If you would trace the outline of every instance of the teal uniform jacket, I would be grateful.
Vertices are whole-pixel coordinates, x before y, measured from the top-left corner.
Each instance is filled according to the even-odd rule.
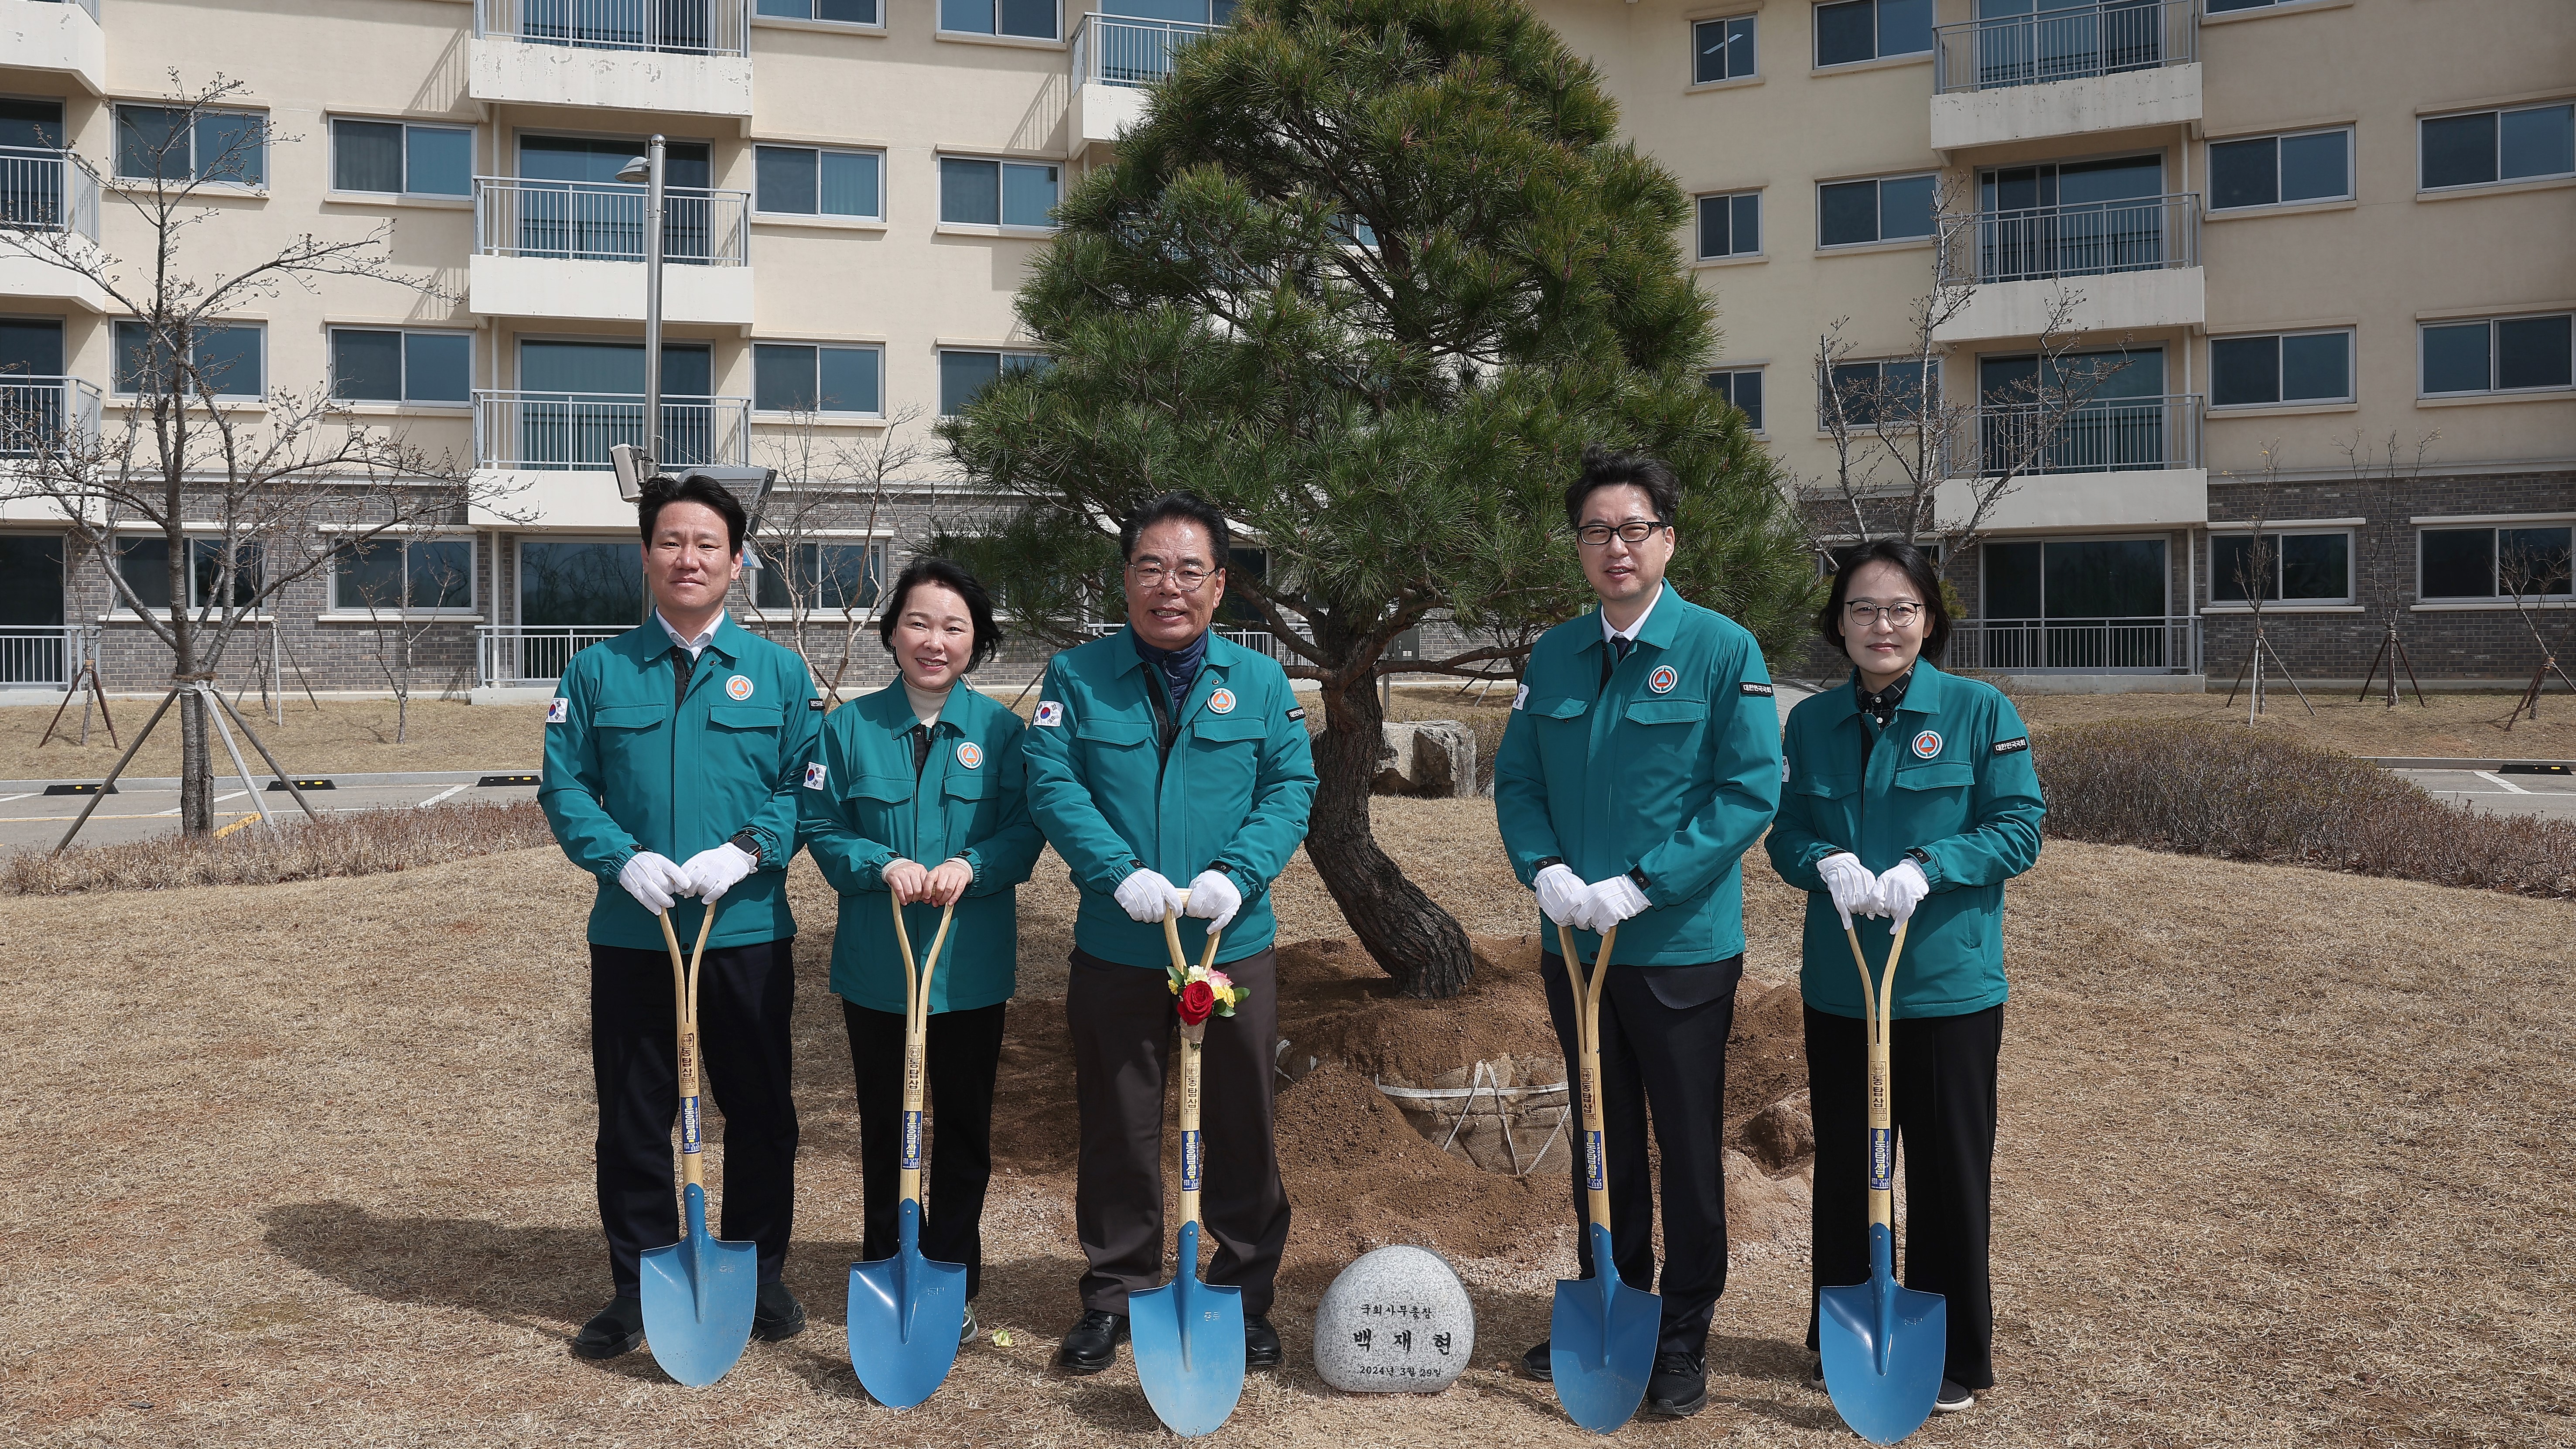
[[[1800,702],[1787,722],[1787,790],[1766,850],[1780,877],[1810,894],[1804,926],[1802,993],[1807,1004],[1830,1015],[1863,1016],[1859,971],[1815,863],[1838,851],[1851,850],[1870,871],[1883,873],[1918,846],[1931,858],[1923,868],[1932,889],[1912,915],[1895,983],[1894,1017],[1936,1017],[1980,1012],[2007,999],[1999,933],[2005,881],[2031,868],[2039,856],[2045,807],[2031,759],[2027,731],[2009,700],[1984,682],[1945,675],[1926,662],[1918,663],[1886,732],[1857,708],[1854,682]],[[1892,939],[1888,920],[1854,921],[1876,981]]]
[[[1243,908],[1223,933],[1218,961],[1235,961],[1271,947],[1277,928],[1266,886],[1283,870],[1306,833],[1316,782],[1309,738],[1287,677],[1277,662],[1217,637],[1208,638],[1204,663],[1175,721],[1178,731],[1168,751],[1160,749],[1149,691],[1163,688],[1156,672],[1138,654],[1132,630],[1126,629],[1054,656],[1024,741],[1031,815],[1068,867],[1080,894],[1074,944],[1095,959],[1166,970],[1170,960],[1161,925],[1134,922],[1113,898],[1116,886],[1138,867],[1154,869],[1182,890],[1207,868],[1224,869],[1243,895]],[[1194,962],[1205,938],[1205,920],[1184,916],[1179,927],[1184,948]]]
[[[1556,856],[1589,884],[1638,869],[1650,908],[1618,928],[1613,964],[1676,966],[1721,962],[1743,951],[1741,856],[1760,839],[1778,807],[1781,772],[1778,717],[1771,682],[1754,636],[1722,615],[1689,602],[1666,584],[1630,652],[1603,684],[1600,671],[1609,651],[1598,609],[1545,632],[1532,650],[1494,765],[1495,801],[1502,838],[1519,880],[1530,885],[1541,860]],[[1541,916],[1538,929],[1551,950],[1556,929]],[[1597,950],[1597,936],[1576,932],[1585,954]]]
[[[930,985],[932,1013],[978,1009],[1007,1001],[1015,991],[1017,937],[1014,887],[1027,880],[1043,841],[1028,814],[1019,717],[966,684],[953,687],[933,732],[931,752],[916,779],[911,732],[918,722],[900,680],[830,713],[800,789],[804,837],[813,861],[841,899],[829,982],[834,993],[857,1006],[890,1013],[906,1011],[906,978],[881,869],[896,858],[931,867],[960,856],[974,869],[974,880],[959,901]],[[925,961],[939,926],[942,908],[918,902],[905,908],[906,926],[916,961]]]
[[[549,704],[539,800],[564,854],[600,881],[587,932],[592,943],[661,952],[666,946],[655,917],[617,884],[621,868],[638,852],[650,850],[681,864],[747,828],[761,841],[760,866],[721,898],[709,949],[784,940],[796,933],[785,890],[785,873],[798,841],[796,788],[821,723],[808,670],[796,652],[752,634],[727,615],[694,665],[686,698],[675,702],[674,645],[658,619],[573,655]],[[703,906],[682,896],[669,913],[684,950],[694,943]]]

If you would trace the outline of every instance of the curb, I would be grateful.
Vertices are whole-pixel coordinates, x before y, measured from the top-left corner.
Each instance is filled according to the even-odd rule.
[[[533,770],[506,770],[498,771],[463,771],[364,773],[295,776],[299,786],[313,779],[329,779],[337,789],[376,786],[475,784],[488,775],[535,774]],[[98,776],[82,779],[0,781],[0,793],[42,793],[55,786],[92,786],[102,783]],[[181,781],[175,777],[146,777],[124,776],[118,780],[118,791],[178,790]],[[238,787],[239,777],[227,771],[216,773],[216,789],[223,790],[226,779]],[[273,784],[275,776],[255,772],[254,778]]]
[[[2554,760],[2481,758],[2475,759],[2428,757],[2387,757],[2363,756],[2358,758],[2392,769],[2483,771],[2563,775],[2576,773],[2576,762]]]

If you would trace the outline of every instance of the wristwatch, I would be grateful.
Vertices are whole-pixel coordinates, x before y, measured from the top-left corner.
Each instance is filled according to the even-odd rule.
[[[763,855],[760,838],[747,827],[730,836],[727,842],[752,857],[755,868],[761,863]]]
[[[1626,873],[1628,877],[1638,888],[1642,892],[1647,892],[1652,889],[1651,878],[1639,867],[1632,867]]]

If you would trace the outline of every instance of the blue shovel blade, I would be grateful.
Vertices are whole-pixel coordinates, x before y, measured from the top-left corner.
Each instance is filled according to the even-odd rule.
[[[1588,1227],[1594,1276],[1557,1282],[1549,1340],[1552,1381],[1562,1406],[1577,1425],[1597,1434],[1611,1434],[1633,1417],[1643,1399],[1653,1364],[1660,1331],[1660,1296],[1627,1285],[1617,1277],[1609,1228],[1595,1223]]]
[[[1852,1430],[1873,1444],[1892,1445],[1921,1427],[1937,1399],[1946,1364],[1946,1303],[1942,1296],[1903,1288],[1893,1281],[1890,1229],[1877,1223],[1870,1227],[1873,1271],[1869,1283],[1819,1290],[1819,1348],[1827,1389],[1835,1409]]]
[[[748,1343],[756,1307],[758,1266],[756,1243],[718,1241],[707,1231],[704,1190],[692,1184],[684,1189],[687,1230],[680,1243],[643,1252],[640,1261],[640,1289],[647,1344],[659,1366],[676,1381],[694,1387],[715,1383],[734,1365]]]
[[[1198,1279],[1199,1224],[1190,1221],[1181,1229],[1175,1278],[1161,1287],[1129,1295],[1131,1345],[1138,1377],[1158,1418],[1176,1435],[1194,1437],[1212,1433],[1227,1420],[1241,1395],[1245,1373],[1245,1329],[1239,1287],[1207,1285]]]
[[[854,1370],[871,1396],[886,1408],[905,1409],[923,1402],[941,1385],[955,1361],[966,1303],[966,1271],[963,1265],[925,1259],[918,1249],[920,1206],[908,1197],[899,1206],[899,1249],[892,1258],[851,1265],[847,1303],[848,1341]]]

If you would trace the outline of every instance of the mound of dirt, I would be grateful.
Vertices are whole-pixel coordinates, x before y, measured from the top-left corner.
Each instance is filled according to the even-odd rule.
[[[1284,1088],[1276,1104],[1276,1140],[1281,1172],[1296,1211],[1300,1254],[1343,1262],[1375,1247],[1393,1242],[1424,1243],[1464,1257],[1489,1257],[1515,1253],[1531,1240],[1533,1230],[1564,1214],[1564,1179],[1558,1172],[1527,1180],[1483,1171],[1421,1136],[1361,1073],[1333,1063]]]
[[[1559,1060],[1538,969],[1540,951],[1536,936],[1472,936],[1476,978],[1465,993],[1443,1001],[1407,997],[1357,943],[1342,938],[1304,941],[1278,949],[1280,1035],[1290,1043],[1282,1059],[1293,1076],[1302,1075],[1308,1060],[1348,1067],[1363,1084],[1373,1079],[1415,1086],[1453,1085],[1441,1079],[1486,1060],[1536,1057]]]

